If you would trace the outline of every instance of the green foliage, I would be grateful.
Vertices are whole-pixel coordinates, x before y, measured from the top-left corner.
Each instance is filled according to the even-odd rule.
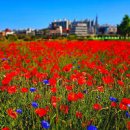
[[[8,35],[7,38],[7,40],[11,41],[11,42],[19,40],[17,39],[19,38],[15,35]]]
[[[130,17],[127,15],[125,15],[120,25],[117,25],[118,34],[122,35],[123,36],[130,36]]]
[[[77,36],[75,35],[70,35],[66,38],[69,40],[76,40],[77,38]]]

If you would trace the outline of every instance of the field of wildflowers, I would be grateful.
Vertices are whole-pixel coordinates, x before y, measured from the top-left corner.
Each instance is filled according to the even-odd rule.
[[[130,130],[130,42],[124,41],[75,41],[58,40],[54,41],[44,41],[3,44],[0,44],[0,130],[43,130],[47,129],[52,130]]]

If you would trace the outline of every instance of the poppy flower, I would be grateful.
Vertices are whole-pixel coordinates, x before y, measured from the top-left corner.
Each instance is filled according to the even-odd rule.
[[[52,93],[56,93],[57,92],[57,88],[56,87],[52,87],[51,90]]]
[[[73,92],[70,92],[68,95],[68,101],[77,101],[78,99],[77,94]]]
[[[36,94],[34,97],[34,100],[37,100],[41,98],[42,96],[40,94]]]
[[[102,108],[103,107],[99,104],[97,103],[93,105],[93,109],[96,110],[101,110]]]
[[[60,102],[60,98],[55,96],[52,96],[51,99],[51,104],[54,105],[52,106],[56,108],[56,105],[59,100]]]
[[[69,108],[67,105],[60,105],[60,109],[64,114],[68,114]]]
[[[55,77],[53,77],[49,79],[49,82],[51,86],[56,87],[56,85],[57,81]]]
[[[105,84],[110,84],[114,82],[114,78],[110,76],[105,76],[107,77],[103,77],[102,80],[103,80]]]
[[[120,86],[124,86],[124,82],[120,80],[117,81]]]
[[[50,125],[49,122],[48,122],[44,120],[41,122],[42,128],[48,129],[49,127],[50,129]]]
[[[28,88],[21,88],[21,92],[23,93],[27,93],[28,92]]]
[[[17,113],[12,110],[14,109],[10,108],[7,110],[7,113],[10,117],[14,119],[17,118]]]
[[[130,130],[130,121],[128,121],[127,124],[127,129]]]
[[[84,94],[80,92],[79,92],[76,94],[78,99],[83,99],[84,98]]]
[[[2,81],[3,86],[4,85],[8,85],[12,79],[11,77],[5,77]]]
[[[97,89],[99,92],[104,92],[104,87],[102,86],[98,86]]]
[[[65,86],[65,87],[67,91],[70,91],[74,88],[71,86]]]
[[[87,86],[93,86],[93,82],[88,80],[89,81],[86,81]]]
[[[78,111],[76,111],[76,117],[80,119],[82,118],[82,113]]]
[[[115,102],[111,102],[111,107],[117,107],[117,103]]]
[[[86,83],[86,81],[85,77],[82,77],[78,78],[78,84],[81,85],[82,85]]]
[[[42,117],[46,115],[47,114],[47,110],[43,108],[37,108],[35,111],[36,114],[40,117]]]
[[[17,92],[16,86],[11,86],[9,87],[8,87],[7,91],[9,94],[13,94]]]
[[[119,106],[120,109],[123,110],[127,110],[128,109],[127,106],[122,103],[120,103]]]
[[[2,130],[11,130],[7,127],[3,127],[5,128],[2,128]]]
[[[130,104],[130,98],[123,98],[121,101],[122,104],[126,105]]]
[[[69,64],[65,66],[64,65],[63,70],[64,72],[68,72],[71,71],[71,70],[73,66],[72,64]]]

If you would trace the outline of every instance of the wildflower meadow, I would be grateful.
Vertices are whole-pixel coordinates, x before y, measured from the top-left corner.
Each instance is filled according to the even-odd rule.
[[[43,41],[12,43],[0,43],[0,129],[3,130],[72,130],[130,130],[130,41],[84,41],[55,40],[51,41],[47,40]]]

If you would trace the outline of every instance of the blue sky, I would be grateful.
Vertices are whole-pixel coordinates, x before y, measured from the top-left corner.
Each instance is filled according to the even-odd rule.
[[[7,28],[16,29],[21,29],[30,27],[35,29],[48,27],[48,24],[54,20],[66,18],[70,20],[76,19],[78,20],[82,20],[87,18],[90,19],[95,19],[96,14],[98,15],[99,19],[99,24],[104,24],[108,23],[114,25],[119,24],[121,21],[123,16],[126,14],[130,15],[130,0],[1,0],[0,3],[0,30]]]

